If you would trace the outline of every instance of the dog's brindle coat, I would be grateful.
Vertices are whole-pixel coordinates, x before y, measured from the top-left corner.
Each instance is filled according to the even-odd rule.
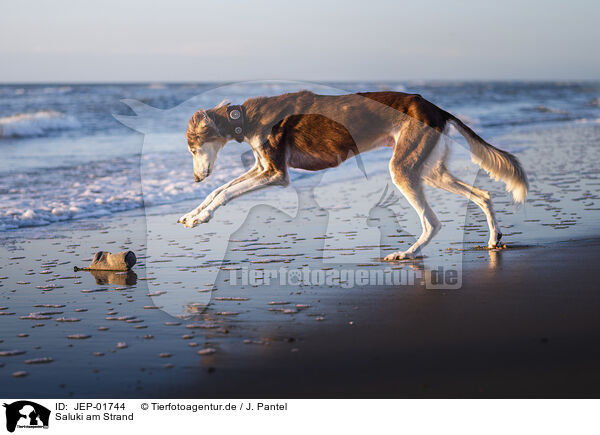
[[[485,213],[490,231],[489,247],[496,247],[500,237],[488,192],[466,184],[451,175],[445,164],[447,145],[439,142],[449,122],[453,123],[470,144],[473,160],[495,177],[504,181],[517,202],[523,202],[527,192],[527,180],[524,172],[515,157],[488,144],[458,119],[418,95],[395,92],[375,92],[336,96],[317,95],[307,90],[278,96],[248,99],[241,107],[244,119],[243,137],[252,147],[256,160],[254,166],[246,173],[213,191],[200,206],[180,218],[178,222],[190,227],[209,221],[216,209],[236,197],[268,186],[289,184],[288,167],[315,171],[337,166],[349,157],[383,146],[393,146],[393,154],[389,164],[392,180],[419,214],[423,229],[421,236],[407,251],[390,254],[384,259],[391,260],[415,257],[440,229],[439,221],[425,199],[422,182],[466,197],[475,202]],[[227,114],[227,102],[207,111],[199,110],[190,119],[186,133],[189,149],[193,156],[195,181],[201,181],[210,175],[218,151],[230,140],[237,138]]]

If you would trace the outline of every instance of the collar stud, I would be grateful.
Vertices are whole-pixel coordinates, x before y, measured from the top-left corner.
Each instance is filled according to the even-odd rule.
[[[244,139],[244,127],[245,121],[244,110],[243,106],[239,105],[231,106],[231,105],[227,107],[227,119],[229,123],[230,127],[233,131],[235,140],[241,143]]]

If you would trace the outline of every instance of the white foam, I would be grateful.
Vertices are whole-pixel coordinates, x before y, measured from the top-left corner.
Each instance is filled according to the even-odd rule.
[[[600,123],[600,118],[583,118],[575,120],[576,123],[584,123],[582,124],[589,123]]]
[[[48,133],[52,132],[76,129],[80,127],[79,121],[75,118],[56,111],[45,110],[31,113],[24,113],[0,118],[0,137],[24,137],[43,136]]]
[[[171,204],[190,199],[196,199],[200,202],[211,190],[245,171],[236,152],[219,156],[214,174],[202,183],[194,183],[190,156],[186,151],[174,153],[155,153],[108,160],[67,167],[43,169],[30,173],[7,174],[0,178],[0,190],[3,194],[0,212],[0,232],[17,228],[42,226],[57,222],[83,219],[110,215],[119,212],[157,205]],[[174,206],[173,210],[185,213],[185,209]],[[142,169],[142,178],[140,184],[140,165]]]

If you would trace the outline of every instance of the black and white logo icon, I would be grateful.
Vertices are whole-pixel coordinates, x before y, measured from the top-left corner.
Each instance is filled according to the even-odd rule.
[[[14,432],[16,428],[24,428],[28,429],[43,428],[48,428],[51,410],[34,402],[22,400],[23,401],[17,401],[10,404],[4,404],[6,416],[6,427],[9,432]]]

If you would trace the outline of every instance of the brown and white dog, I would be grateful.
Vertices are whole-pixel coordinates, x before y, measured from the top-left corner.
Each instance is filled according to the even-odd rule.
[[[180,218],[178,222],[190,227],[209,221],[216,209],[238,196],[270,186],[289,184],[288,167],[315,171],[337,166],[348,158],[379,147],[388,146],[394,148],[389,168],[394,183],[418,213],[422,224],[422,234],[407,251],[389,254],[384,260],[415,258],[440,229],[441,224],[427,202],[424,194],[423,183],[466,197],[479,206],[485,214],[490,231],[489,248],[496,247],[502,235],[498,229],[489,193],[458,180],[446,168],[447,145],[440,140],[450,122],[465,137],[470,146],[472,160],[485,170],[495,179],[503,181],[516,202],[523,202],[527,194],[528,184],[526,175],[516,157],[489,144],[453,115],[439,108],[419,95],[394,92],[374,92],[335,96],[316,95],[309,90],[272,97],[251,98],[238,107],[225,102],[212,109],[196,111],[189,122],[186,133],[189,151],[193,154],[194,181],[201,181],[210,175],[218,152],[230,140],[244,141],[251,145],[255,158],[255,164],[248,172],[216,189],[195,209]]]

